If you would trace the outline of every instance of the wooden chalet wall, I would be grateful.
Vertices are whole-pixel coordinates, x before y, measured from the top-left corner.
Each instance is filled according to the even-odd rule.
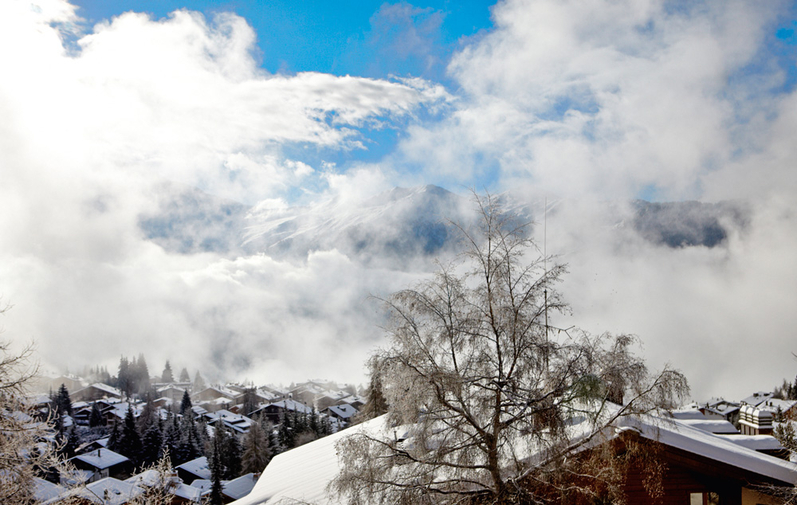
[[[632,466],[626,474],[625,491],[628,504],[637,504],[658,503],[664,505],[689,505],[691,493],[717,493],[720,505],[756,505],[760,503],[780,503],[744,487],[757,484],[783,484],[775,482],[767,482],[762,477],[721,462],[716,461],[675,448],[660,445],[661,455],[668,466],[663,477],[664,496],[658,501],[652,499],[643,486],[643,473],[641,468]]]

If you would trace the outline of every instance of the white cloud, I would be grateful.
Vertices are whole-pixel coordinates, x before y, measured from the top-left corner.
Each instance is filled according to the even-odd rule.
[[[210,253],[186,255],[166,252],[143,238],[138,218],[159,207],[163,179],[199,187],[220,196],[246,202],[281,201],[287,192],[313,179],[316,186],[335,185],[334,166],[314,167],[285,155],[286,146],[346,150],[362,148],[360,132],[446,99],[441,87],[421,80],[393,81],[311,73],[272,75],[260,69],[252,55],[255,34],[245,20],[232,14],[220,14],[209,20],[194,12],[177,11],[161,21],[130,12],[96,26],[86,35],[74,31],[81,24],[73,6],[64,1],[0,3],[0,51],[0,199],[4,206],[0,224],[0,294],[15,305],[4,320],[10,339],[36,339],[46,366],[103,362],[113,369],[119,354],[146,353],[154,367],[167,358],[188,367],[203,366],[216,377],[283,379],[272,370],[291,372],[286,381],[326,372],[330,378],[360,380],[363,354],[375,337],[372,311],[362,303],[368,292],[380,292],[385,283],[376,272],[360,272],[342,255],[332,251],[287,263],[260,256],[226,259]],[[332,354],[350,344],[352,352]]]
[[[464,96],[447,122],[413,129],[402,153],[405,158],[465,182],[482,173],[485,157],[496,160],[501,172],[500,189],[531,184],[562,195],[627,198],[655,185],[662,197],[672,199],[701,197],[703,177],[719,164],[726,163],[735,146],[739,85],[729,79],[754,62],[778,6],[735,2],[702,2],[678,7],[655,1],[587,1],[509,0],[493,8],[495,30],[454,56],[448,70],[462,87]],[[781,76],[766,73],[759,85],[775,83]]]

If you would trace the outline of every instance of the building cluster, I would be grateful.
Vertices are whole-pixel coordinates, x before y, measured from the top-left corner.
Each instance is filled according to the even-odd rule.
[[[55,392],[69,390],[70,412],[57,413],[57,428],[64,433],[82,433],[68,460],[73,469],[70,475],[52,475],[37,479],[36,498],[43,503],[55,505],[68,496],[73,503],[115,505],[140,502],[156,479],[155,469],[146,469],[141,458],[128,457],[113,449],[114,430],[119,435],[131,416],[140,433],[146,417],[154,419],[162,432],[161,447],[166,446],[168,426],[197,426],[199,445],[209,446],[219,427],[236,444],[240,453],[253,426],[257,424],[265,433],[266,452],[271,456],[304,442],[336,432],[347,426],[366,402],[354,386],[339,387],[335,382],[315,380],[285,387],[269,386],[258,387],[236,384],[216,385],[193,390],[191,382],[153,383],[148,395],[126,398],[121,390],[104,383],[82,384],[77,377],[60,376],[41,383],[38,388],[51,391],[50,395],[40,394],[34,401],[42,417],[53,416],[53,408],[60,403]],[[175,454],[195,456],[190,448],[184,452],[176,448],[170,454],[174,467],[167,480],[173,503],[199,503],[211,493],[213,485],[210,459],[204,455],[187,460],[175,459]],[[226,504],[250,493],[262,470],[261,466],[257,471],[236,473],[221,481],[222,502]],[[188,435],[178,435],[176,444],[187,443]],[[302,433],[290,433],[301,430],[309,436],[302,441],[296,439]],[[141,434],[142,444],[146,444],[145,435]]]
[[[639,416],[618,421],[605,443],[615,443],[629,437],[655,446],[666,467],[662,477],[662,494],[659,502],[666,504],[698,504],[771,505],[784,503],[796,497],[797,465],[791,460],[795,458],[794,448],[785,447],[773,434],[785,426],[793,426],[797,417],[797,401],[776,399],[771,393],[758,392],[738,402],[715,399],[702,403],[695,403],[666,414]],[[233,505],[275,505],[281,503],[311,503],[322,505],[338,503],[340,498],[332,494],[334,487],[329,486],[340,470],[336,446],[345,431],[275,456],[250,494]],[[652,500],[643,487],[644,469],[630,466],[624,480],[627,503],[648,503]],[[350,431],[363,431],[373,438],[384,438],[388,443],[396,437],[395,428],[390,427],[383,416],[353,427]]]

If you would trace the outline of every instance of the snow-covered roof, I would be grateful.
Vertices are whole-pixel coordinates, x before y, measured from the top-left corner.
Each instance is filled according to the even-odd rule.
[[[768,400],[772,399],[775,393],[769,392],[759,391],[748,397],[742,400],[741,399],[741,403],[745,403],[749,405],[756,406]]]
[[[336,416],[340,418],[348,420],[349,419],[358,413],[358,410],[352,406],[348,404],[342,404],[344,405],[330,406],[327,410],[331,413]]]
[[[275,456],[266,468],[257,484],[248,496],[232,503],[236,505],[274,505],[278,503],[306,502],[321,505],[338,504],[337,498],[328,494],[327,485],[338,474],[339,464],[335,444],[343,437],[364,430],[377,436],[382,432],[386,438],[392,436],[386,429],[386,417],[382,416]],[[790,485],[797,476],[797,465],[756,451],[729,439],[737,435],[716,435],[689,425],[678,420],[657,418],[653,416],[640,416],[617,421],[612,432],[615,436],[632,429],[643,437],[686,452]]]
[[[112,415],[120,419],[124,419],[127,415],[128,407],[132,410],[134,418],[140,416],[140,409],[138,405],[131,404],[128,402],[120,402],[113,405],[103,411],[103,416]]]
[[[708,419],[704,417],[701,419],[677,419],[681,423],[714,434],[738,434],[739,432],[733,424],[725,420],[717,419]]]
[[[212,485],[212,481],[209,479],[196,479],[189,485],[198,490],[202,496],[203,495],[207,494],[211,491]]]
[[[119,480],[111,477],[107,477],[85,485],[78,488],[60,497],[54,498],[44,503],[44,505],[57,504],[67,496],[77,496],[89,502],[104,505],[123,505],[143,493],[142,489],[130,483]]]
[[[34,477],[34,497],[37,501],[42,502],[58,497],[66,491],[63,487],[45,480],[38,477]]]
[[[272,459],[249,495],[232,503],[236,505],[273,505],[279,503],[312,503],[318,505],[326,505],[335,503],[326,491],[326,486],[338,473],[340,468],[335,445],[342,437],[364,430],[375,433],[384,429],[386,422],[386,415],[322,438],[294,449],[279,454]]]
[[[618,429],[632,428],[640,432],[644,437],[681,450],[785,483],[792,484],[797,476],[797,465],[747,448],[730,440],[733,435],[716,435],[687,425],[679,421],[663,422],[651,416],[643,416],[635,418],[625,418],[619,425]]]
[[[209,479],[211,476],[211,472],[208,465],[207,457],[203,456],[184,463],[174,468],[178,469],[182,469],[201,478],[205,478]]]
[[[184,484],[178,477],[174,476],[170,478],[168,490],[176,496],[194,502],[199,502],[201,497],[201,491],[197,488]],[[150,469],[144,471],[125,480],[125,482],[141,487],[151,487],[161,484],[161,477],[158,471],[154,469]]]
[[[223,494],[235,500],[245,497],[252,491],[258,479],[256,478],[254,473],[249,473],[227,482],[223,486]]]
[[[102,391],[108,394],[118,397],[122,397],[122,392],[118,389],[106,384],[102,383],[94,383],[89,386],[89,388],[94,388]]]
[[[784,449],[777,439],[770,435],[751,435],[733,434],[725,436],[727,439],[742,446],[758,451],[778,451]]]
[[[676,419],[682,420],[689,419],[707,419],[707,417],[699,410],[697,404],[691,404],[691,405],[677,409],[670,412],[671,415]]]
[[[105,448],[101,448],[87,453],[75,456],[69,460],[76,460],[81,461],[93,467],[101,470],[130,461],[128,458],[109,449]]]
[[[786,400],[780,399],[772,398],[758,405],[759,410],[763,410],[770,411],[774,413],[778,411],[779,408],[782,413],[788,412],[787,411],[792,408],[797,404],[797,400]]]
[[[297,411],[301,413],[312,413],[313,408],[306,405],[300,402],[290,399],[287,399],[274,402],[264,407],[265,408],[273,406],[287,410],[293,411]]]

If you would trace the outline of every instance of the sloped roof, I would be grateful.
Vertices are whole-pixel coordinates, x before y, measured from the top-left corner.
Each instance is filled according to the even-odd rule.
[[[229,481],[223,485],[223,494],[235,500],[245,497],[252,491],[258,479],[256,478],[254,473],[250,473]]]
[[[78,460],[90,465],[93,467],[101,470],[130,461],[128,458],[109,449],[105,448],[101,448],[87,453],[75,456],[69,460]]]
[[[268,465],[250,493],[245,497],[234,502],[235,505],[246,505],[277,504],[282,500],[286,503],[312,503],[318,505],[323,505],[337,503],[326,493],[326,486],[339,473],[339,464],[335,444],[343,437],[364,430],[375,433],[384,429],[386,421],[386,415],[336,433],[275,456]]]
[[[92,503],[104,505],[123,505],[132,499],[142,494],[142,489],[133,484],[110,477],[107,477],[85,485],[71,491],[64,495],[44,502],[44,505],[56,505],[68,496],[76,496]]]
[[[201,478],[205,478],[210,479],[211,475],[211,472],[209,468],[207,457],[203,456],[184,463],[174,468],[178,469],[182,469]]]
[[[269,464],[249,496],[232,503],[236,505],[274,505],[283,502],[313,503],[319,505],[330,505],[339,503],[336,497],[329,496],[326,487],[340,470],[335,444],[343,437],[364,429],[373,434],[384,433],[386,438],[391,435],[386,431],[386,417],[383,416],[277,455]],[[729,439],[732,435],[716,435],[675,420],[658,418],[651,415],[631,418],[624,418],[615,423],[612,437],[629,430],[635,431],[643,437],[692,454],[737,468],[746,472],[791,485],[797,476],[797,465],[759,452]]]
[[[708,419],[704,417],[703,419],[679,419],[678,421],[683,424],[715,434],[738,434],[739,432],[731,423],[725,420],[717,419]]]

